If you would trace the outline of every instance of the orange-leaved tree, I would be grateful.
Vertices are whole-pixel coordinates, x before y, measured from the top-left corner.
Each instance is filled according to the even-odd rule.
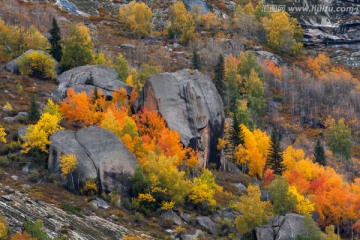
[[[174,163],[178,166],[185,160],[186,154],[186,150],[183,146],[180,141],[180,135],[175,131],[167,128],[166,125],[165,120],[155,111],[148,110],[147,108],[143,108],[138,114],[137,120],[137,124],[139,132],[142,137],[144,144],[145,149],[152,151],[159,151],[160,154],[163,154],[168,157],[177,156],[179,160]]]
[[[67,97],[64,101],[59,104],[61,105],[60,112],[63,114],[64,118],[70,122],[74,122],[78,121],[82,122],[86,126],[97,124],[101,121],[102,115],[101,109],[98,107],[104,104],[105,99],[102,95],[102,91],[97,91],[98,99],[94,99],[94,93],[90,94],[90,96],[86,94],[86,92],[75,93],[75,91],[70,88],[67,93]]]

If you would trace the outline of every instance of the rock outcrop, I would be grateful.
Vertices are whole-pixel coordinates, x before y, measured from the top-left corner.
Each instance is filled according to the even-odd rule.
[[[301,236],[301,235],[305,234],[304,221],[304,216],[296,214],[291,213],[284,216],[274,217],[269,217],[269,223],[261,227],[256,228],[256,235],[258,240],[295,240],[297,236]]]
[[[34,50],[30,49],[15,59],[9,62],[5,65],[5,69],[13,73],[19,73],[20,66],[19,68],[18,61],[20,60],[25,56],[30,53],[35,52],[41,53],[46,55],[50,55],[49,54],[43,51],[39,50]],[[56,64],[55,65],[55,70],[56,74],[59,74],[60,72],[60,66],[58,62],[54,59],[52,60],[54,60]]]
[[[157,111],[165,120],[169,128],[175,130],[180,134],[182,143],[187,147],[191,147],[200,151],[199,161],[201,166],[206,166],[211,162],[220,163],[220,155],[216,148],[217,144],[217,139],[223,137],[224,117],[223,103],[220,96],[210,78],[196,71],[185,69],[174,73],[164,73],[153,76],[145,83],[145,86],[132,107],[134,112],[140,111],[144,106],[148,109]]]
[[[39,201],[28,196],[29,195],[23,192],[27,192],[31,186],[27,185],[22,185],[20,191],[12,189],[10,187],[0,184],[0,191],[8,193],[0,198],[0,214],[6,218],[11,229],[15,232],[24,230],[22,228],[25,218],[33,220],[39,219],[43,221],[44,225],[43,231],[44,230],[50,239],[63,234],[63,230],[67,233],[68,239],[87,240],[112,239],[123,239],[125,235],[137,233],[120,225],[103,218],[93,215],[89,216],[85,215],[78,216],[67,212],[57,207],[53,204],[47,203],[43,201]]]
[[[311,46],[315,45],[317,46],[321,45],[330,47],[360,49],[360,43],[359,39],[360,33],[360,21],[356,20],[359,15],[358,1],[338,0],[322,0],[318,1],[312,0],[305,0],[303,1],[292,1],[287,3],[287,9],[293,17],[296,17],[304,29],[305,31],[303,41],[305,45]],[[290,7],[301,7],[296,9],[290,9]]]
[[[94,0],[90,1],[86,0],[55,0],[55,4],[61,8],[67,10],[69,13],[79,15],[85,16],[94,15],[98,15],[99,13],[98,9],[100,8],[104,8],[113,13],[116,13],[119,7],[119,4],[113,3],[116,1],[106,0]]]
[[[130,178],[133,174],[136,166],[138,162],[134,156],[118,138],[116,135],[106,130],[94,126],[79,130],[78,132],[74,132],[67,130],[56,131],[50,138],[51,144],[49,151],[48,167],[50,171],[60,175],[61,171],[60,166],[60,159],[63,154],[72,154],[76,155],[78,163],[76,170],[72,174],[74,181],[72,182],[70,178],[62,182],[64,186],[70,190],[75,189],[77,191],[83,186],[88,179],[95,179],[101,191],[109,192],[115,190],[123,196],[127,195],[130,182]]]
[[[117,79],[118,73],[113,69],[105,66],[99,65],[92,65],[88,66],[83,66],[74,68],[67,71],[58,76],[59,87],[52,94],[52,96],[55,100],[60,101],[64,100],[67,92],[69,88],[73,88],[76,93],[83,92],[83,91],[89,94],[90,92],[95,90],[95,86],[99,90],[101,90],[104,96],[111,98],[112,92],[119,89],[124,88],[126,89],[128,95],[130,96],[133,88],[125,84]]]

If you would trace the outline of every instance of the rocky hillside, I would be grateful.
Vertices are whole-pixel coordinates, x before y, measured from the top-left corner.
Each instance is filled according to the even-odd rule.
[[[360,13],[359,6],[357,2],[343,0],[339,1],[332,0],[330,1],[320,0],[322,1],[305,0],[305,1],[295,1],[286,3],[286,9],[290,14],[298,19],[305,31],[303,42],[306,46],[314,46],[318,48],[329,48],[335,61],[353,68],[359,67],[360,58],[359,56],[360,44],[359,40],[360,34]],[[73,14],[86,15],[99,15],[98,9],[105,8],[110,12],[116,14],[121,4],[114,1],[92,1],[90,2],[78,0],[57,0],[55,4]],[[227,13],[233,14],[235,3],[231,1],[221,1],[214,5],[212,1],[198,0],[188,0],[184,2],[190,11],[198,6],[205,14],[211,10],[219,16],[227,18]],[[172,1],[164,1],[160,4],[152,1],[147,1],[147,4],[155,11],[154,24],[158,26],[165,26],[164,17],[166,18],[168,8]]]
[[[6,240],[26,239],[28,233],[34,240],[99,239],[166,239],[189,240],[193,239],[320,240],[360,239],[360,72],[359,11],[329,13],[325,11],[311,12],[292,11],[290,16],[280,11],[269,15],[260,11],[261,4],[250,1],[204,0],[164,1],[120,1],[100,0],[88,1],[78,0],[36,1],[0,0],[0,232]],[[329,0],[325,2],[331,7],[357,7],[358,2]],[[287,7],[310,7],[324,3],[308,0],[299,4],[288,3]],[[122,15],[118,13],[119,7],[127,7]]]

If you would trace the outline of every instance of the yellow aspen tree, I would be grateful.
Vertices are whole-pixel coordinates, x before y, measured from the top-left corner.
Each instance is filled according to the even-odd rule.
[[[48,114],[56,116],[59,119],[61,120],[62,118],[62,114],[60,112],[60,106],[59,104],[55,104],[49,97],[47,104],[46,107],[45,107],[43,112],[46,113],[50,113]]]
[[[103,128],[112,132],[120,138],[122,137],[122,127],[121,127],[119,122],[115,117],[112,110],[110,109],[108,109],[104,116],[103,120],[101,122],[100,126]]]
[[[302,46],[301,40],[302,40],[303,31],[301,27],[298,23],[296,19],[290,17],[290,16],[287,12],[281,11],[283,12],[278,12],[272,13],[270,19],[266,18],[263,18],[263,25],[267,33],[267,41],[270,47],[278,51],[291,53],[296,55],[300,53]]]
[[[28,153],[31,149],[36,148],[43,152],[48,153],[47,147],[51,143],[49,139],[50,135],[57,131],[63,129],[59,125],[60,119],[56,116],[48,113],[44,113],[40,118],[40,120],[35,125],[31,125],[27,128],[22,147],[24,153]]]
[[[295,149],[291,146],[288,146],[284,152],[283,153],[283,162],[286,168],[286,169],[291,171],[294,167],[296,163],[305,158],[305,154],[303,150],[301,149]]]
[[[260,188],[254,185],[249,185],[247,189],[247,195],[241,196],[239,202],[237,206],[237,210],[242,214],[237,216],[235,220],[235,225],[237,229],[241,234],[245,234],[252,231],[256,227],[261,226],[269,221],[268,217],[271,214],[272,210],[270,202],[266,201],[264,202],[260,200],[261,195]]]
[[[55,77],[55,60],[49,55],[45,53],[39,52],[32,52],[27,54],[22,58],[18,61],[19,69],[20,73],[24,75],[27,75],[35,77],[42,79],[51,79]]]
[[[175,38],[179,37],[180,41],[186,44],[190,41],[195,38],[194,32],[195,30],[195,22],[191,13],[187,12],[186,8],[183,2],[181,1],[177,1],[170,9],[170,19],[168,27],[168,31],[169,35]]]
[[[4,143],[6,143],[7,142],[6,137],[6,133],[4,128],[0,125],[0,141]]]
[[[151,8],[147,7],[145,3],[142,3],[133,1],[129,3],[129,4],[121,6],[119,11],[120,19],[133,34],[138,37],[143,37],[147,36],[151,33],[152,27],[151,21],[152,19],[152,12]]]
[[[306,214],[310,214],[315,210],[314,205],[309,199],[304,197],[303,195],[299,194],[295,186],[290,186],[288,191],[290,192],[288,193],[294,196],[296,200],[295,209],[294,209],[297,213],[305,215]]]
[[[94,46],[92,42],[90,32],[88,28],[82,24],[71,24],[68,29],[68,35],[63,41],[63,53],[62,57],[61,64],[63,68],[68,69],[93,63],[95,59],[94,50]]]
[[[74,154],[71,154],[67,155],[62,155],[60,159],[61,177],[62,175],[63,179],[66,179],[69,174],[71,176],[71,180],[73,187],[73,189],[75,189],[73,176],[72,174],[75,170],[78,164],[78,162],[76,157]]]
[[[219,186],[215,183],[215,179],[211,171],[207,169],[204,169],[204,172],[198,177],[194,179],[192,188],[189,195],[189,199],[196,204],[199,203],[206,203],[210,206],[214,206],[216,205],[216,201],[214,198],[214,196],[217,191],[220,192],[222,191],[222,187]]]
[[[266,163],[267,154],[267,150],[269,146],[270,142],[269,136],[264,132],[256,128],[252,133],[245,125],[241,125],[244,135],[244,146],[240,145],[236,147],[235,152],[234,159],[235,157],[235,162],[242,164],[246,163],[249,170],[249,175],[254,177],[256,176],[260,178],[262,177],[264,168]]]

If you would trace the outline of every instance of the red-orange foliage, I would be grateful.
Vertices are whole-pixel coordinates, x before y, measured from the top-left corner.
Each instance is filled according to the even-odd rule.
[[[360,218],[359,203],[359,193],[357,193],[357,188],[356,183],[350,184],[343,179],[341,175],[337,174],[334,169],[328,167],[324,167],[314,163],[310,159],[298,161],[292,171],[286,171],[284,175],[286,176],[291,186],[295,186],[300,193],[309,197],[315,204],[315,210],[319,213],[320,223],[323,226],[338,224],[347,219],[351,219],[355,220]]]
[[[93,98],[93,93],[89,96],[84,92],[79,93],[75,93],[75,91],[71,87],[68,91],[66,99],[59,104],[61,105],[60,112],[63,114],[64,118],[70,122],[74,122],[78,121],[82,122],[86,126],[97,124],[101,121],[102,117],[102,109],[105,108],[106,102],[104,97],[101,97],[102,92],[98,90],[99,98],[94,103]]]
[[[314,58],[310,56],[307,58],[306,63],[307,68],[311,71],[314,76],[320,79],[325,80],[332,80],[347,81],[351,81],[352,77],[351,73],[347,70],[343,68],[338,66],[334,66],[331,62],[329,57],[322,53],[318,55],[318,56]]]
[[[147,152],[152,151],[158,154],[168,157],[176,156],[178,160],[175,164],[176,166],[181,165],[185,160],[185,165],[189,167],[197,165],[197,153],[183,147],[180,140],[180,135],[175,131],[167,128],[165,120],[155,111],[151,111],[145,108],[139,112],[137,116],[131,116],[130,107],[130,103],[136,99],[137,93],[133,91],[129,100],[125,89],[122,89],[114,91],[112,101],[106,101],[105,97],[101,96],[101,91],[98,91],[98,98],[95,99],[93,92],[88,96],[85,92],[75,93],[73,89],[69,89],[66,99],[62,102],[60,111],[69,122],[81,121],[85,126],[94,125],[99,125],[115,133],[138,159],[141,164],[145,163]],[[136,118],[136,124],[133,122]]]
[[[151,111],[146,108],[144,108],[138,113],[137,124],[140,135],[145,136],[151,136],[151,138],[159,139],[161,136],[161,132],[166,128],[166,124],[164,119],[155,111]]]
[[[180,135],[176,131],[168,129],[166,126],[165,120],[155,111],[151,111],[145,108],[138,113],[137,124],[138,129],[141,136],[144,144],[144,148],[149,151],[154,151],[158,150],[162,154],[168,157],[174,156],[178,156],[178,161],[175,163],[177,166],[182,164],[182,163],[186,158],[186,151],[180,141]],[[191,160],[193,165],[194,159]],[[190,156],[193,157],[193,154]]]
[[[357,231],[358,235],[360,232],[360,220],[356,222],[352,227],[356,233]]]
[[[11,236],[11,240],[36,240],[36,238],[32,238],[25,230],[23,233],[19,233],[19,232],[14,234]]]
[[[309,70],[312,72],[314,76],[319,78],[320,77],[324,74],[330,71],[331,65],[330,58],[324,54],[322,53],[320,54],[314,58],[310,56],[306,59],[306,64]]]
[[[266,169],[264,173],[264,177],[263,175],[265,185],[267,186],[271,184],[271,183],[275,178],[274,170],[270,169]]]
[[[266,61],[260,65],[265,74],[270,75],[271,75],[276,78],[281,80],[282,78],[282,71],[273,61],[266,59]]]

